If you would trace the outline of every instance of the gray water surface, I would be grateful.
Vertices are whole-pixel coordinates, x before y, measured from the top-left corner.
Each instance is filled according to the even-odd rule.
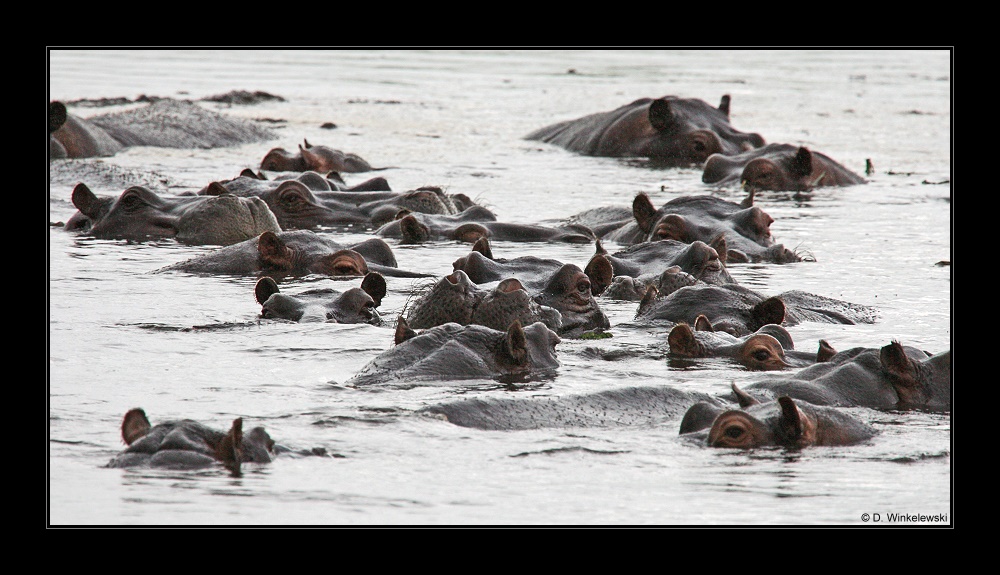
[[[141,243],[95,239],[48,227],[49,524],[54,525],[865,525],[861,514],[947,514],[952,521],[951,414],[851,410],[880,431],[872,441],[851,447],[738,451],[700,447],[678,438],[677,423],[603,429],[549,429],[507,432],[467,429],[412,413],[420,407],[464,397],[571,395],[624,386],[668,386],[714,394],[762,376],[716,359],[679,365],[666,358],[666,328],[632,325],[636,303],[601,301],[612,323],[613,338],[587,341],[563,338],[556,375],[514,387],[490,380],[426,382],[368,390],[342,384],[393,342],[392,327],[259,321],[253,279],[149,272],[217,248],[166,241]],[[733,126],[777,142],[808,145],[862,174],[868,158],[876,169],[867,185],[818,191],[806,202],[775,193],[758,197],[778,242],[814,255],[815,262],[730,265],[736,280],[767,295],[797,289],[879,308],[882,318],[872,325],[803,324],[789,328],[798,349],[813,349],[820,338],[837,348],[880,347],[894,340],[935,353],[951,349],[951,267],[934,265],[951,257],[951,52],[942,51],[616,51],[344,51],[52,50],[49,63],[50,99],[156,96],[196,99],[236,90],[264,90],[287,100],[248,106],[205,105],[213,110],[245,118],[279,118],[276,141],[212,150],[132,148],[99,162],[163,174],[172,194],[190,191],[254,168],[272,146],[294,149],[304,140],[358,154],[378,167],[396,191],[436,184],[486,203],[502,220],[537,224],[606,204],[628,206],[638,191],[647,192],[656,206],[683,195],[710,193],[698,169],[657,169],[619,159],[584,157],[522,137],[538,127],[669,93],[714,102],[730,93]],[[122,447],[120,419],[132,407],[143,407],[153,422],[187,417],[223,429],[237,416],[294,449],[322,448],[328,456],[283,456],[233,477],[221,467],[196,471],[103,468]],[[403,247],[391,241],[401,268],[445,275],[470,246],[453,242]],[[593,245],[493,242],[497,257],[533,255],[586,265]],[[72,182],[51,168],[47,225],[73,216]],[[394,320],[420,281],[389,278],[382,316]],[[349,285],[318,276],[282,283],[282,291]],[[631,352],[619,361],[596,360],[588,348]],[[345,245],[366,237],[362,232],[324,231]],[[75,106],[70,112],[87,118],[110,110]],[[124,189],[88,183],[99,194],[118,195]],[[730,189],[718,195],[737,202],[743,195]],[[372,175],[354,174],[347,181],[355,184]]]

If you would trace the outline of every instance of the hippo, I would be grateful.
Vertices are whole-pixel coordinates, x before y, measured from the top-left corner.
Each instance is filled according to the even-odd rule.
[[[228,432],[221,432],[189,419],[169,421],[152,426],[142,408],[133,408],[125,414],[121,427],[122,437],[128,447],[105,466],[110,468],[151,467],[178,469],[197,469],[221,463],[235,475],[240,475],[241,463],[270,463],[276,455],[276,445],[262,426],[243,433],[243,418],[234,419]]]
[[[783,326],[769,323],[750,334],[738,338],[724,331],[716,331],[705,315],[699,315],[692,325],[680,322],[669,332],[668,341],[671,356],[685,358],[730,357],[750,370],[768,371],[807,366],[819,362],[828,361],[837,351],[825,340],[820,340],[817,352],[811,353],[795,350],[791,336]]]
[[[764,145],[764,140],[759,134],[740,132],[730,125],[730,95],[724,95],[717,109],[703,100],[665,96],[657,99],[642,98],[611,111],[592,114],[573,120],[560,122],[537,130],[527,135],[525,139],[546,142],[584,155],[611,157],[645,157],[665,166],[679,166],[698,165],[704,162],[714,153],[732,155]]]
[[[125,148],[122,144],[113,138],[100,128],[83,119],[68,113],[64,104],[60,102],[49,102],[49,159],[100,157],[112,156]]]
[[[369,272],[363,279],[359,288],[352,288],[343,292],[327,288],[312,289],[293,295],[281,293],[275,280],[269,276],[260,277],[254,291],[257,302],[262,305],[260,317],[266,319],[279,319],[297,322],[319,321],[331,323],[367,323],[373,325],[382,325],[382,320],[376,309],[380,304],[388,289],[383,276],[376,272]]]
[[[66,229],[72,231],[86,231],[97,238],[139,241],[173,238],[182,243],[194,245],[230,245],[254,238],[265,232],[280,233],[281,227],[266,203],[258,198],[242,198],[232,195],[163,197],[143,186],[130,186],[118,198],[97,196],[83,183],[78,183],[72,193],[72,201],[79,211],[66,223]]]
[[[775,400],[760,402],[753,400],[747,403],[741,402],[741,409],[723,409],[716,404],[700,402],[689,409],[681,421],[680,434],[711,447],[750,449],[773,446],[796,449],[812,446],[842,446],[853,445],[867,441],[876,435],[876,430],[864,421],[836,408],[815,405],[786,396],[781,396]],[[739,389],[733,384],[734,392],[739,394]]]
[[[579,337],[586,331],[609,329],[610,322],[594,298],[611,282],[612,266],[602,254],[595,254],[584,270],[573,264],[562,263],[557,260],[527,256],[508,260],[494,258],[487,242],[477,242],[474,247],[479,247],[453,263],[453,271],[460,271],[474,283],[480,285],[487,285],[510,278],[516,278],[538,304],[556,309],[561,315],[562,325],[558,332],[565,337]]]
[[[386,223],[374,232],[382,237],[399,238],[402,244],[419,244],[429,241],[452,240],[462,242],[473,243],[482,238],[504,241],[527,242],[549,242],[590,243],[596,240],[594,233],[584,226],[576,224],[557,227],[527,224],[518,224],[495,221],[495,215],[483,208],[475,210],[471,208],[454,217],[429,217],[423,214],[401,213],[399,219]]]
[[[373,271],[388,277],[430,277],[429,274],[400,270],[390,247],[382,239],[374,238],[346,247],[308,230],[295,230],[278,233],[264,232],[258,237],[218,249],[213,252],[158,269],[153,273],[159,273],[176,271],[201,274],[246,275],[269,276],[276,279],[318,274],[340,277],[362,277]]]
[[[657,298],[655,287],[650,289],[639,305],[636,317],[637,321],[668,320],[675,323],[685,322],[693,326],[699,316],[704,315],[710,322],[714,330],[726,332],[739,338],[756,331],[767,324],[796,325],[804,321],[852,325],[860,323],[875,323],[880,312],[875,308],[796,290],[789,291],[769,297],[738,284],[710,285],[697,284],[682,287],[662,298]]]
[[[630,246],[645,242],[670,239],[685,243],[701,241],[711,246],[723,237],[727,248],[726,263],[760,262],[784,263],[802,261],[803,257],[775,242],[769,228],[774,219],[758,207],[753,205],[754,194],[750,193],[741,203],[731,202],[711,195],[685,196],[672,199],[657,210],[645,193],[640,193],[634,199],[630,215],[624,208],[597,208],[572,216],[567,222],[588,226],[599,238]]]
[[[463,271],[458,270],[442,278],[414,302],[407,304],[405,314],[407,325],[414,329],[425,329],[448,323],[485,325],[494,329],[503,330],[510,326],[515,319],[526,325],[539,321],[558,333],[562,326],[562,317],[558,310],[539,304],[532,299],[522,284],[516,278],[508,278],[501,282],[492,290],[482,289],[475,285]]]
[[[443,420],[459,426],[486,430],[509,431],[548,428],[602,428],[632,426],[653,426],[675,421],[693,404],[701,402],[721,408],[730,404],[708,394],[681,390],[668,386],[624,386],[595,393],[552,397],[541,396],[527,398],[487,397],[458,400],[417,409],[416,414]]]
[[[313,146],[305,139],[303,144],[298,145],[298,153],[292,153],[283,148],[274,148],[267,152],[261,163],[260,169],[267,171],[297,171],[302,172],[310,170],[323,173],[328,172],[339,172],[355,173],[366,172],[376,170],[366,160],[353,153],[347,153],[321,145]]]
[[[849,186],[867,183],[864,178],[851,171],[824,154],[812,151],[808,147],[774,143],[735,155],[715,154],[707,159],[703,171],[702,182],[719,187],[743,187],[749,190],[760,190],[806,192],[818,187]]]
[[[178,148],[214,148],[254,143],[274,139],[275,134],[251,121],[223,116],[210,111],[193,102],[164,98],[143,107],[92,117],[85,120],[65,113],[65,104],[50,101],[50,158],[76,158],[110,156],[128,147],[143,146]]]
[[[855,348],[838,353],[825,362],[816,364],[785,377],[774,377],[755,382],[745,387],[746,392],[754,397],[768,399],[778,396],[787,396],[817,405],[863,407],[884,410],[901,410],[916,409],[928,411],[951,412],[951,350],[931,355],[924,351],[893,341],[882,348]]]
[[[344,384],[349,387],[362,387],[393,382],[411,384],[421,382],[478,379],[524,380],[551,372],[559,367],[555,347],[560,341],[558,335],[539,321],[524,327],[516,320],[505,330],[496,330],[482,325],[447,323],[417,333],[407,325],[405,319],[400,317],[397,323],[394,346],[378,356]]]

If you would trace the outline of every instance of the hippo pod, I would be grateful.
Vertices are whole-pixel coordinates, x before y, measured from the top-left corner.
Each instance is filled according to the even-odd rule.
[[[357,374],[346,382],[347,386],[359,387],[393,382],[408,383],[471,379],[528,378],[552,371],[559,366],[555,349],[560,340],[557,334],[539,321],[523,328],[518,320],[502,331],[479,325],[444,324],[416,333],[401,316],[398,321],[394,346],[371,361]]]
[[[232,146],[269,140],[275,137],[272,132],[250,121],[222,116],[208,110],[193,102],[168,99],[161,99],[144,107],[83,119],[68,114],[64,104],[51,101],[49,109],[50,158],[78,158],[113,155],[129,146],[145,146],[179,148],[211,148]]]
[[[612,265],[614,277],[603,296],[608,299],[640,301],[651,284],[661,294],[669,293],[685,285],[700,283],[718,285],[735,282],[725,266],[727,251],[724,237],[719,236],[711,245],[698,241],[688,244],[674,240],[660,240],[638,244],[609,255],[598,240],[595,253],[603,254]]]
[[[266,275],[276,278],[317,274],[338,277],[364,276],[370,272],[375,272],[388,277],[429,277],[428,274],[398,270],[394,254],[386,242],[378,238],[372,238],[345,248],[341,245],[309,230],[296,230],[278,233],[266,232],[258,237],[218,249],[212,252],[159,269],[156,273],[175,271],[204,274],[247,275]]]
[[[152,426],[143,410],[136,407],[125,414],[121,428],[122,437],[128,447],[105,466],[112,468],[121,468],[143,466],[179,469],[195,469],[221,463],[236,475],[240,475],[241,463],[268,463],[275,457],[275,443],[261,426],[243,433],[243,418],[236,418],[227,432],[217,431],[192,420],[169,421]]]
[[[282,231],[274,215],[265,202],[257,198],[242,198],[232,195],[163,197],[143,186],[131,186],[118,197],[97,196],[84,183],[78,183],[72,193],[72,201],[79,211],[66,223],[66,229],[72,231],[87,231],[96,238],[141,241],[173,238],[182,243],[226,246],[254,238],[265,232],[277,233]]]
[[[787,144],[769,144],[763,147],[733,155],[716,154],[708,158],[704,166],[702,182],[720,187],[743,187],[749,190],[761,190],[807,192],[819,187],[836,186],[849,186],[863,184],[866,180],[824,154],[813,151],[806,147]]]
[[[614,157],[645,157],[667,166],[683,166],[702,163],[714,153],[731,155],[764,145],[764,140],[759,134],[739,132],[730,123],[730,96],[725,94],[717,108],[702,100],[666,96],[656,99],[642,98],[611,111],[592,114],[573,120],[560,122],[537,130],[527,135],[525,139],[546,142],[584,155]]]
[[[779,325],[772,324],[764,325],[753,333],[738,337],[722,331],[716,331],[706,316],[700,314],[691,325],[679,322],[668,334],[668,343],[671,356],[687,358],[726,357],[731,358],[750,370],[766,371],[808,366],[814,363],[828,361],[837,351],[825,340],[820,340],[818,351],[813,354],[794,350],[794,344],[788,331]]]
[[[307,290],[295,295],[281,294],[276,281],[267,275],[259,279],[254,291],[257,302],[262,305],[260,317],[266,319],[282,319],[296,322],[313,321],[323,321],[331,323],[366,323],[379,326],[382,321],[377,309],[386,293],[387,287],[384,277],[376,272],[369,272],[362,281],[360,288],[352,288],[343,292],[326,288]]]
[[[574,215],[569,221],[589,226],[600,238],[626,245],[631,245],[660,240],[673,240],[684,243],[703,242],[711,247],[723,240],[726,251],[726,261],[731,263],[754,262],[784,263],[802,261],[802,257],[774,241],[770,228],[774,219],[754,204],[754,194],[750,194],[740,203],[730,202],[711,195],[677,197],[656,210],[646,193],[640,193],[634,198],[630,216],[621,208],[599,208]]]
[[[258,196],[278,186],[285,181],[294,180],[300,182],[313,192],[349,191],[355,192],[376,191],[388,192],[392,190],[384,176],[372,178],[349,187],[337,172],[331,172],[325,175],[310,170],[301,173],[280,175],[274,179],[268,179],[263,173],[244,168],[236,178],[219,181],[230,193],[241,196]],[[208,185],[196,193],[204,196],[208,191]]]
[[[473,284],[482,286],[515,278],[537,304],[558,310],[561,315],[560,335],[579,338],[584,332],[596,329],[601,330],[610,328],[610,322],[596,301],[595,294],[601,293],[611,281],[612,269],[607,259],[601,254],[594,254],[584,271],[574,264],[566,264],[556,260],[528,256],[510,259],[494,258],[488,240],[480,239],[473,247],[472,252],[452,263],[457,278],[466,278]]]
[[[640,321],[666,320],[676,323],[695,324],[699,316],[705,316],[715,331],[721,331],[739,337],[752,333],[768,324],[795,325],[804,321],[853,325],[859,323],[874,323],[879,315],[877,308],[847,302],[796,290],[769,297],[737,284],[718,285],[691,285],[683,287],[663,297],[658,297],[654,287],[650,287],[638,307],[636,319]]]
[[[680,434],[704,442],[706,446],[745,449],[774,446],[796,449],[811,446],[839,446],[852,445],[869,440],[877,433],[871,426],[849,414],[834,408],[815,405],[783,395],[776,400],[762,403],[744,394],[733,384],[733,391],[740,399],[740,409],[727,409],[720,407],[716,403],[700,402],[691,407],[685,414],[680,427]]]
[[[260,169],[268,171],[292,171],[339,172],[356,173],[376,170],[368,162],[356,154],[352,153],[347,153],[321,145],[313,146],[305,139],[303,144],[298,145],[298,152],[289,152],[283,148],[274,148],[267,152],[261,163]]]
[[[764,398],[787,396],[817,405],[866,407],[876,409],[917,409],[946,412],[951,410],[951,350],[932,356],[921,350],[894,341],[881,348],[855,348],[838,353],[825,362],[805,368],[788,377],[776,377],[755,382],[745,387],[747,393]]]

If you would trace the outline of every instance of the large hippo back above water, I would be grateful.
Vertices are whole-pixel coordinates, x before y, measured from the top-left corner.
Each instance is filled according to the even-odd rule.
[[[573,120],[560,122],[532,132],[525,138],[553,144],[584,155],[614,157],[647,157],[661,164],[681,166],[701,163],[714,153],[732,155],[764,145],[764,140],[759,134],[741,132],[732,127],[729,120],[730,96],[724,95],[717,109],[703,100],[666,96],[657,99],[643,98],[611,111],[592,114]]]

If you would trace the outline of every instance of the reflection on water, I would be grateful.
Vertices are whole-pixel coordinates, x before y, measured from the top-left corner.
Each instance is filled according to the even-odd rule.
[[[256,278],[150,272],[214,250],[167,241],[136,243],[89,238],[48,227],[50,523],[55,524],[582,524],[861,524],[862,512],[940,513],[951,508],[951,424],[949,414],[856,412],[881,432],[866,444],[846,448],[713,450],[680,438],[674,425],[491,432],[464,428],[412,413],[422,407],[459,398],[562,396],[629,386],[665,385],[717,395],[760,378],[729,360],[680,360],[667,355],[668,326],[635,323],[636,302],[600,302],[612,324],[611,339],[561,341],[558,371],[529,379],[447,380],[356,389],[341,385],[393,343],[393,323],[426,280],[387,278],[388,293],[379,309],[387,326],[261,321],[253,290]],[[867,159],[877,168],[865,186],[816,190],[808,199],[773,193],[759,194],[754,202],[772,216],[774,240],[814,260],[782,265],[730,264],[735,280],[766,295],[797,289],[880,308],[881,320],[873,325],[802,324],[789,329],[798,350],[811,350],[824,338],[838,349],[882,346],[894,339],[935,353],[951,347],[951,267],[934,265],[951,257],[949,54],[900,51],[195,51],[106,51],[54,51],[50,60],[50,94],[53,100],[148,95],[199,98],[245,88],[281,95],[286,101],[214,108],[244,118],[274,118],[278,141],[213,150],[133,148],[100,162],[165,176],[171,193],[191,191],[256,167],[270,147],[294,149],[304,139],[360,155],[379,166],[395,191],[435,184],[493,208],[502,222],[549,223],[597,206],[629,206],[640,191],[658,206],[680,195],[712,193],[730,201],[742,201],[743,191],[709,189],[697,168],[661,169],[641,160],[583,157],[521,137],[540,126],[668,93],[714,101],[731,93],[733,124],[769,140],[811,146],[862,174]],[[144,407],[155,419],[190,418],[209,423],[242,417],[294,450],[268,465],[246,466],[238,479],[221,468],[189,472],[104,469],[121,448],[120,419],[132,407]],[[471,247],[454,241],[403,247],[391,241],[400,267],[444,276]],[[593,245],[494,242],[497,257],[538,256],[586,266]],[[49,223],[69,220],[74,182],[55,170],[49,190]],[[359,230],[322,230],[344,245],[368,238]],[[293,293],[329,280],[312,276],[283,282]],[[87,182],[99,195],[119,195],[120,183]],[[70,111],[86,117],[108,111],[81,107]],[[343,174],[349,185],[363,181],[366,174]],[[314,448],[331,456],[299,456]]]

